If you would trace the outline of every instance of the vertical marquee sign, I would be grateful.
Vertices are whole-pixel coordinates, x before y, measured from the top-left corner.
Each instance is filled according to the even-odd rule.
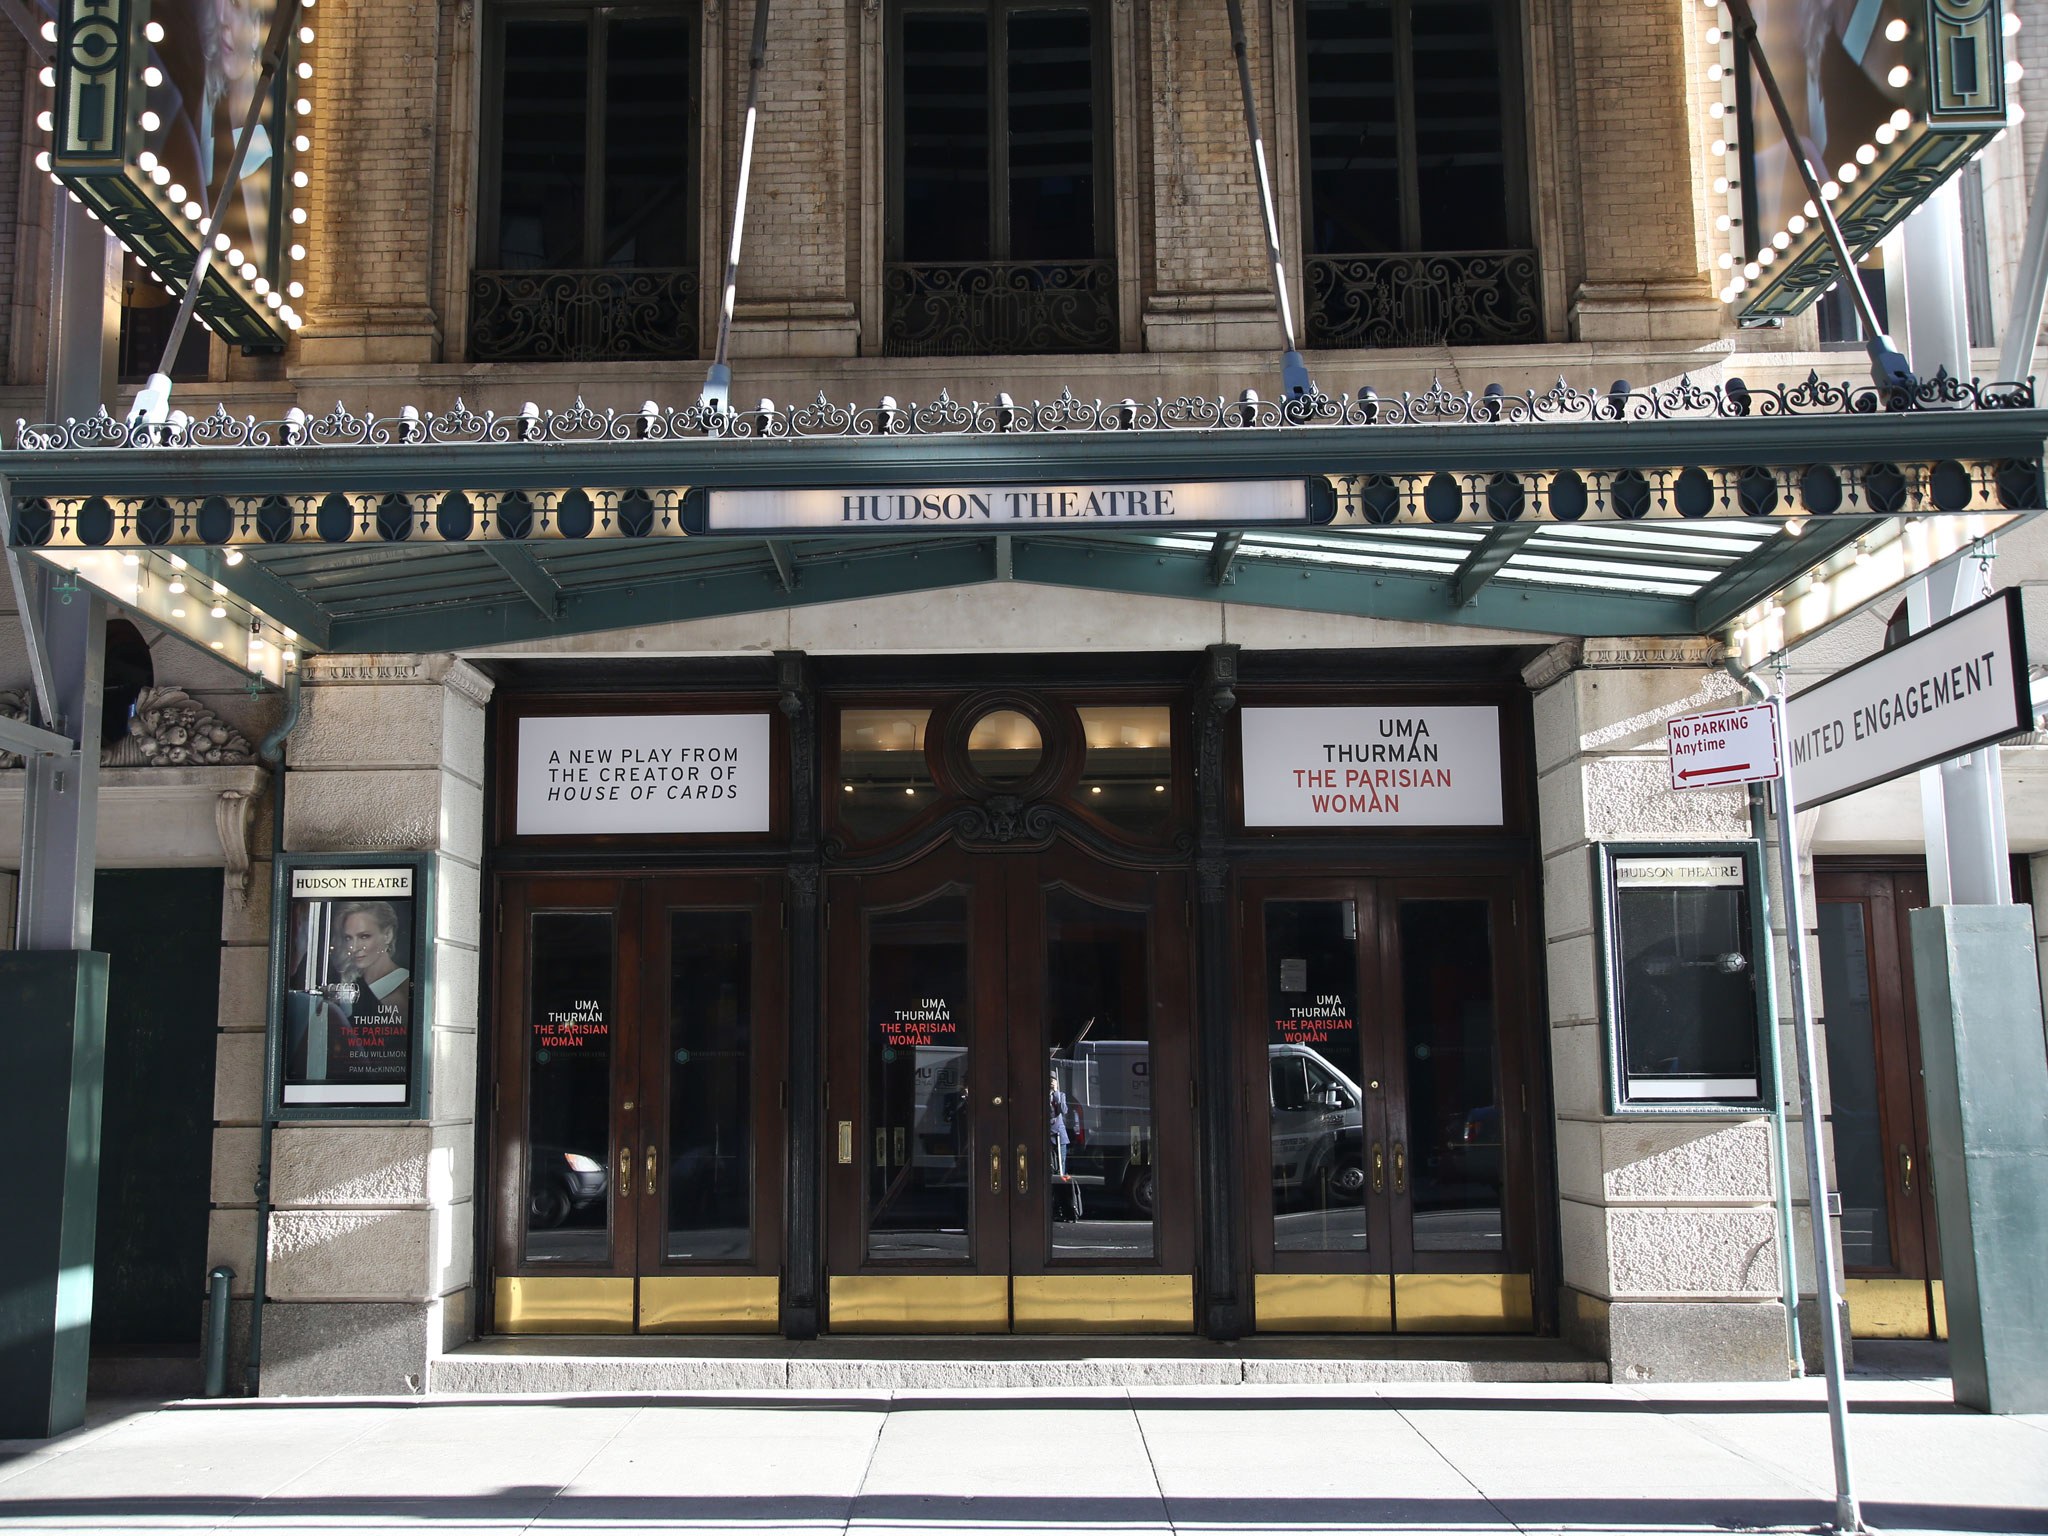
[[[53,142],[37,163],[106,224],[152,278],[179,293],[193,270],[205,222],[222,186],[243,123],[254,104],[276,0],[62,0],[56,71],[56,106],[43,120]],[[309,148],[311,0],[305,0],[222,219],[196,305],[199,319],[232,344],[256,351],[276,351],[303,321],[291,301],[304,295],[293,269],[305,259],[304,172],[296,169],[297,156]]]
[[[1727,284],[1747,323],[1800,313],[1840,278],[1839,267],[1799,173],[1796,155],[1809,155],[1850,249],[1861,258],[2006,127],[2005,0],[1750,0],[1760,47],[1784,95],[1801,142],[1788,144],[1751,62],[1741,60],[1740,139],[1730,163],[1739,173],[1745,259]]]

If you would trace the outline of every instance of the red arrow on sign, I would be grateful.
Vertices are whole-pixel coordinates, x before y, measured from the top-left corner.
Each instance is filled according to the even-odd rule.
[[[1739,773],[1754,772],[1753,766],[1748,764],[1741,765],[1726,765],[1709,768],[1680,771],[1678,776],[1682,779],[1700,776],[1715,776]]]

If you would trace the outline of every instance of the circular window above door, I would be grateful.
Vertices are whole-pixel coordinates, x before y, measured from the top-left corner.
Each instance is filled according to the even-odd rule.
[[[1011,787],[1035,776],[1044,758],[1044,736],[1037,722],[1015,708],[996,708],[980,715],[972,724],[965,743],[966,765],[972,776],[991,786]]]

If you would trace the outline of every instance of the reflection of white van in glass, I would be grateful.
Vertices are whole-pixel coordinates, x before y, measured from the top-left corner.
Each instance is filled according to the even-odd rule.
[[[1269,1077],[1272,1137],[1271,1160],[1276,1199],[1280,1204],[1321,1203],[1320,1191],[1327,1183],[1330,1202],[1355,1203],[1363,1186],[1362,1092],[1355,1082],[1309,1045],[1283,1044],[1269,1045]]]
[[[1052,1067],[1070,1104],[1080,1115],[1086,1142],[1068,1150],[1068,1175],[1088,1189],[1118,1195],[1140,1216],[1150,1216],[1153,1203],[1152,1084],[1148,1041],[1083,1040],[1068,1057],[1054,1058]]]

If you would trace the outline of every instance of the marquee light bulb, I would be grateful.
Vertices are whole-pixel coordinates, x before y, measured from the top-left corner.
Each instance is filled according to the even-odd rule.
[[[168,590],[173,594],[183,594],[186,590],[186,586],[182,580],[174,577],[168,585]]]
[[[304,293],[304,286],[302,282],[294,281],[288,285],[288,294],[294,299],[302,297]]]
[[[1717,62],[1709,66],[1706,77],[1711,81],[1719,82],[1724,76],[1724,67]]]
[[[171,610],[171,616],[175,618],[182,618],[186,617],[186,609],[181,606],[174,606]]]
[[[1732,253],[1723,251],[1718,258],[1718,265],[1725,270],[1732,268],[1734,264],[1734,257]]]
[[[138,120],[141,127],[147,132],[155,132],[161,127],[161,119],[156,112],[144,110]]]
[[[1873,163],[1877,156],[1877,150],[1874,144],[1866,143],[1857,147],[1855,154],[1855,159],[1860,165],[1867,166]]]
[[[231,248],[229,238],[223,232],[213,237],[216,250],[225,253]]]
[[[1874,134],[1875,142],[1880,145],[1890,145],[1897,137],[1897,131],[1891,127],[1891,123],[1887,122],[1879,125]]]
[[[160,22],[152,20],[145,27],[145,36],[151,43],[161,43],[165,37],[165,30]]]
[[[300,97],[294,103],[295,110],[301,117],[310,115],[312,111],[312,103],[308,98]]]
[[[302,244],[295,244],[290,247],[290,256],[293,261],[297,262],[305,260],[306,250]]]
[[[301,134],[294,137],[294,148],[301,153],[307,152],[310,148],[310,141],[307,135]]]
[[[245,263],[245,256],[240,249],[231,247],[227,252],[227,259],[230,266],[239,268]]]
[[[1765,246],[1757,252],[1758,262],[1763,265],[1769,265],[1775,262],[1777,254],[1777,250],[1770,246]]]
[[[2006,37],[2016,36],[2022,28],[2022,18],[2015,12],[2008,11],[2003,16],[2003,30]]]
[[[311,79],[313,72],[313,68],[310,62],[302,61],[297,66],[298,77],[302,79]]]
[[[309,183],[309,178],[306,172],[300,170],[293,173],[293,185],[298,188],[305,188]]]
[[[1860,167],[1852,161],[1844,163],[1839,169],[1838,176],[1840,181],[1845,184],[1853,183],[1860,173]]]
[[[1772,246],[1779,251],[1783,251],[1787,249],[1792,241],[1789,233],[1785,231],[1780,231],[1772,236]]]
[[[309,45],[315,40],[314,30],[309,26],[302,26],[299,31],[299,42]]]
[[[1726,194],[1729,188],[1728,179],[1724,177],[1716,177],[1713,188],[1716,195]]]
[[[55,72],[53,67],[45,65],[40,71],[38,77],[41,84],[46,88],[55,88]]]
[[[1902,18],[1897,18],[1888,23],[1885,30],[1885,36],[1888,41],[1895,43],[1904,41],[1909,31],[1908,23]]]
[[[1794,214],[1788,221],[1787,228],[1790,234],[1797,235],[1803,233],[1807,227],[1807,221],[1802,215]]]
[[[173,183],[168,189],[168,194],[173,202],[182,203],[187,200],[185,188],[180,184]]]
[[[217,650],[224,650],[225,646],[222,640],[217,639],[210,642],[211,648]]]
[[[211,607],[210,612],[211,617],[218,619],[222,619],[226,617],[226,610],[223,605],[216,603]]]
[[[51,20],[42,23],[41,35],[45,41],[53,43],[57,41],[57,30],[55,21]]]
[[[153,89],[162,86],[164,77],[161,70],[152,65],[145,68],[143,72],[143,79],[146,86]]]
[[[1887,76],[1887,82],[1893,89],[1901,89],[1910,83],[1912,77],[1910,69],[1903,65],[1892,67]]]
[[[1725,155],[1728,151],[1728,144],[1726,140],[1716,137],[1709,146],[1709,153],[1717,157]]]
[[[35,162],[39,171],[50,172],[52,163],[50,153],[46,150],[38,152]]]
[[[188,220],[197,223],[201,218],[204,211],[197,201],[188,201],[184,206],[183,210]]]
[[[1901,108],[1894,111],[1889,120],[1892,127],[1896,130],[1903,133],[1911,126],[1912,116],[1907,109]]]
[[[233,567],[242,563],[244,556],[238,548],[228,547],[224,552],[224,561],[228,566]],[[221,593],[225,594],[225,588],[217,588]]]
[[[54,128],[53,114],[47,110],[39,112],[36,120],[40,130],[46,133],[53,132]]]
[[[265,302],[273,310],[281,309],[283,298],[281,294],[273,291],[267,294]]]
[[[170,180],[170,170],[160,162],[157,167],[149,173],[151,181],[155,184],[161,186],[167,185]]]
[[[295,206],[291,211],[290,216],[293,223],[303,225],[307,220],[307,215],[305,209]]]
[[[302,320],[296,315],[292,315],[286,318],[288,325],[291,330],[296,331],[301,328]]]
[[[2017,85],[2024,76],[2025,71],[2021,62],[2015,58],[2007,61],[2005,68],[2005,79],[2008,85]]]
[[[1831,181],[1824,184],[1822,190],[1824,200],[1831,202],[1839,198],[1841,187],[1835,182]]]
[[[258,295],[269,293],[269,284],[266,278],[258,275],[251,279]],[[252,263],[244,268],[245,275],[256,271]]]

